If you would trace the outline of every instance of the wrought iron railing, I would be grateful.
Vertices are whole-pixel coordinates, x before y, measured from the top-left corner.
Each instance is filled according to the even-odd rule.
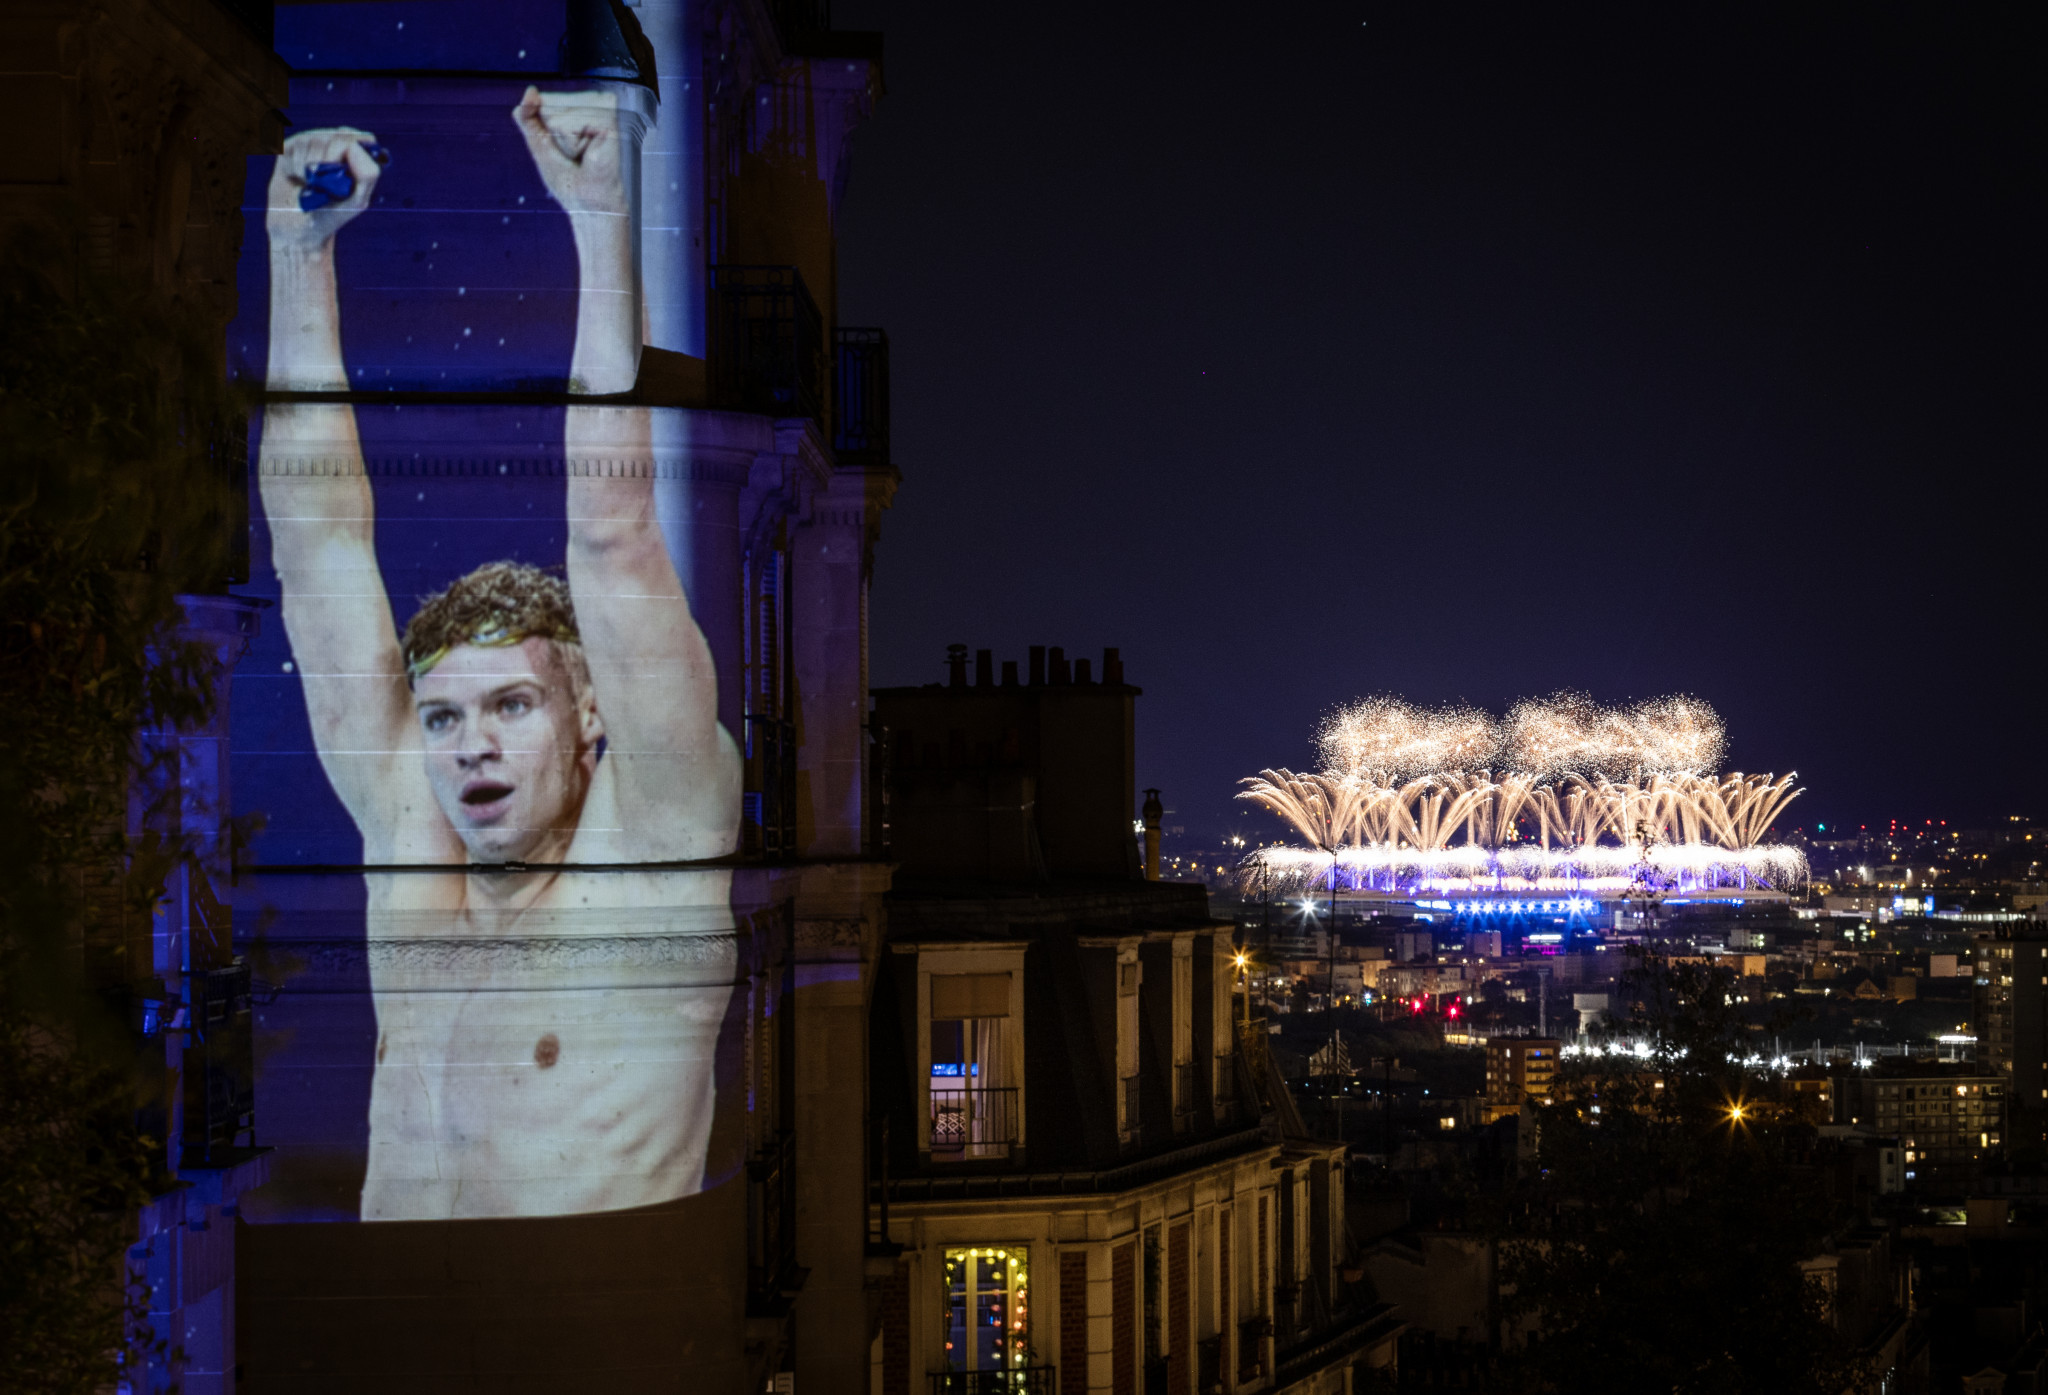
[[[1176,1115],[1190,1115],[1197,1109],[1197,1069],[1195,1061],[1174,1064],[1174,1111]]]
[[[1273,1290],[1274,1318],[1276,1332],[1288,1340],[1298,1333],[1302,1325],[1298,1309],[1303,1287],[1297,1282],[1275,1284]],[[1283,1252],[1281,1264],[1286,1265],[1286,1257]],[[1285,1224],[1285,1209],[1283,1208],[1283,1229]],[[1284,1233],[1282,1239],[1283,1247],[1286,1243]]]
[[[1270,1073],[1268,1064],[1269,1050],[1269,1037],[1265,1021],[1260,1017],[1240,1025],[1238,1033],[1239,1056],[1242,1061],[1253,1092],[1249,1105],[1262,1111],[1273,1107],[1274,1102],[1268,1095]]]
[[[775,1290],[783,1278],[795,1268],[795,1230],[796,1202],[793,1134],[785,1131],[756,1153],[748,1162],[748,1254],[750,1295],[760,1298]]]
[[[742,799],[744,852],[771,859],[796,855],[796,741],[794,723],[768,715],[750,715],[745,719],[747,732],[745,788]]]
[[[252,1039],[251,973],[247,963],[237,962],[226,967],[187,974],[190,1035],[185,1058],[182,1144],[186,1158],[200,1166],[217,1161],[245,1135],[253,1146],[254,1081]]]
[[[1013,1369],[932,1372],[929,1376],[929,1395],[1053,1395],[1055,1368],[1049,1365],[1032,1365]]]
[[[1220,1055],[1212,1057],[1212,1085],[1214,1102],[1220,1105],[1234,1104],[1236,1097],[1236,1067],[1233,1055]]]
[[[1142,1131],[1140,1077],[1135,1075],[1121,1079],[1121,1093],[1123,1105],[1124,1129],[1134,1141],[1142,1138]]]
[[[1018,1140],[1017,1091],[1014,1087],[980,1088],[953,1088],[934,1078],[930,1091],[931,1149],[934,1155],[999,1156]]]
[[[842,465],[889,465],[890,437],[889,347],[886,333],[879,328],[841,327],[835,331],[835,368],[833,402],[833,437],[835,454]]]
[[[824,353],[823,320],[797,269],[789,266],[720,266],[710,268],[711,301],[709,354],[715,405],[784,418],[807,417],[822,421],[824,401]]]
[[[1266,1339],[1272,1335],[1273,1321],[1267,1316],[1257,1316],[1238,1323],[1237,1358],[1237,1377],[1240,1383],[1258,1377],[1263,1368]]]

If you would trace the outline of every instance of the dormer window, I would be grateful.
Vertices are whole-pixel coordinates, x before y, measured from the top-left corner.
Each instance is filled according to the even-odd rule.
[[[975,961],[994,956],[933,953],[934,966],[920,965],[926,1009],[922,1047],[922,1091],[926,1099],[924,1147],[934,1161],[1006,1158],[1022,1140],[1022,1078],[1021,967],[983,970]],[[956,963],[974,972],[948,972]]]

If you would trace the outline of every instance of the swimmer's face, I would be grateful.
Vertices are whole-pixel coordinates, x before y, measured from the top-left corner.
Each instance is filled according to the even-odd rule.
[[[530,638],[515,646],[487,647],[466,644],[454,648],[414,683],[414,700],[423,735],[429,781],[439,805],[475,863],[561,860],[576,828],[597,757],[602,726],[587,684],[580,692],[554,640]]]

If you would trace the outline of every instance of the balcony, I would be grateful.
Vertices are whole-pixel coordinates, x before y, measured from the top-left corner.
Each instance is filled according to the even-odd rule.
[[[930,1149],[935,1159],[946,1157],[1005,1157],[1019,1138],[1016,1088],[955,1088],[934,1079],[930,1091]]]
[[[1220,1055],[1212,1058],[1213,1101],[1218,1106],[1234,1105],[1236,1099],[1236,1065],[1233,1055]]]
[[[720,265],[710,269],[709,359],[713,400],[718,407],[784,418],[808,417],[821,422],[824,403],[824,320],[795,267]]]
[[[1194,1061],[1175,1063],[1173,1068],[1174,1084],[1173,1108],[1177,1127],[1184,1116],[1192,1116],[1197,1109],[1198,1097],[1197,1067]]]
[[[751,713],[744,718],[747,739],[744,754],[742,809],[742,849],[747,855],[773,859],[791,858],[797,854],[796,805],[797,764],[795,723],[777,716]]]
[[[1003,1370],[953,1371],[929,1373],[929,1395],[1051,1395],[1055,1388],[1054,1376],[1055,1368],[1049,1365],[1034,1365],[1026,1367]]]
[[[1241,1383],[1256,1379],[1264,1369],[1265,1340],[1272,1335],[1273,1325],[1271,1319],[1263,1315],[1239,1322],[1237,1346],[1237,1379]]]
[[[795,1244],[796,1199],[793,1132],[784,1131],[749,1159],[747,1168],[749,1307],[758,1311],[772,1310],[796,1277]]]
[[[238,962],[225,967],[188,974],[190,1036],[184,1059],[183,1166],[210,1166],[232,1156],[244,1134],[253,1147],[254,1113],[251,976],[248,964]]]
[[[889,348],[886,333],[878,328],[840,327],[834,334],[835,355],[833,445],[840,464],[854,466],[887,466],[890,462],[890,439]]]

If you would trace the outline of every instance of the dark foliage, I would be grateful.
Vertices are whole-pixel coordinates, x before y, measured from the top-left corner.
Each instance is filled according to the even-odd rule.
[[[137,1296],[123,1269],[137,1206],[149,1198],[165,1147],[138,1129],[138,1098],[164,1086],[139,1066],[127,1023],[128,946],[180,849],[147,832],[163,799],[148,735],[203,718],[212,699],[211,653],[178,637],[179,593],[218,586],[232,508],[219,444],[237,420],[205,344],[133,287],[52,284],[41,268],[63,263],[32,242],[14,243],[0,259],[0,707],[8,716],[0,753],[0,828],[14,864],[0,888],[0,1353],[0,1391],[88,1391],[113,1380],[120,1351],[139,1341]]]
[[[1583,1055],[1563,1064],[1547,1103],[1533,1107],[1537,1166],[1509,1202],[1502,1247],[1503,1316],[1515,1340],[1510,1366],[1518,1389],[1588,1392],[1763,1392],[1832,1395],[1852,1386],[1855,1366],[1833,1326],[1825,1295],[1804,1273],[1801,1263],[1820,1254],[1838,1218],[1809,1167],[1813,1131],[1773,1098],[1768,1080],[1741,1059],[1749,1050],[1724,971],[1638,955],[1618,987],[1625,1020],[1605,1038],[1617,1052]]]

